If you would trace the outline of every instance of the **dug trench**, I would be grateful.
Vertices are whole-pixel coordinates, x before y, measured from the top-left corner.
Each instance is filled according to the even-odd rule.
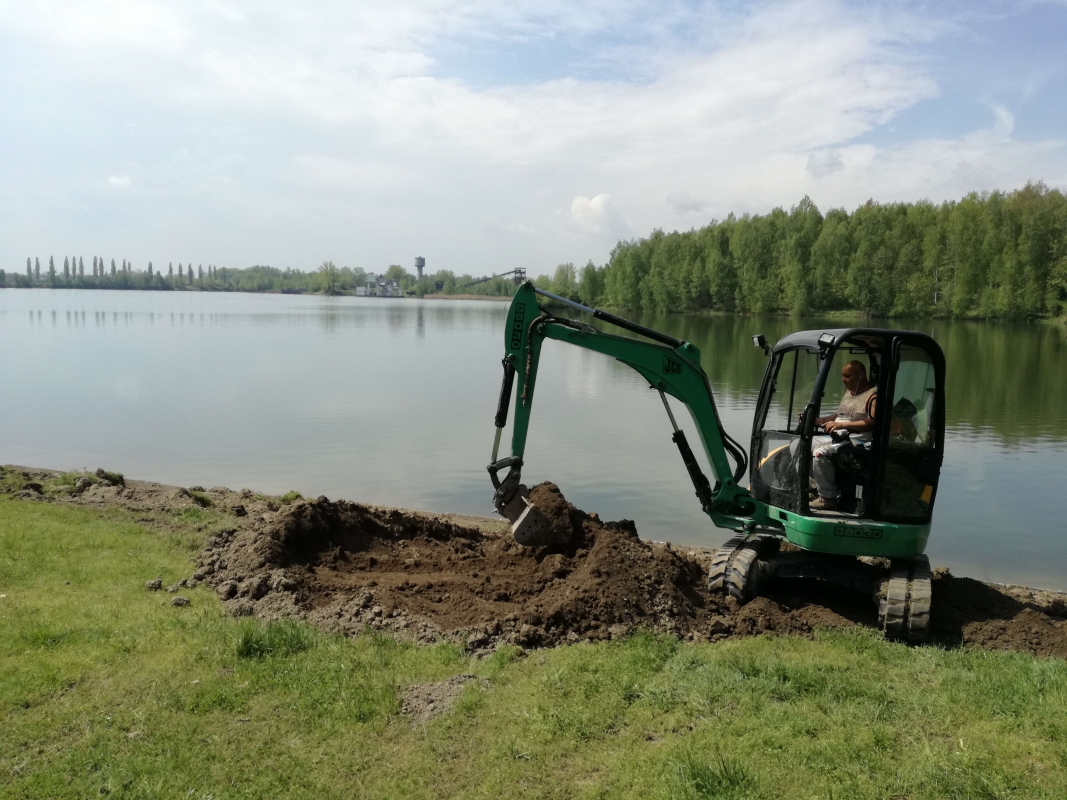
[[[641,540],[633,522],[606,522],[569,504],[556,486],[546,483],[532,489],[531,498],[570,545],[530,550],[513,542],[503,521],[387,509],[342,501],[272,498],[244,490],[184,488],[130,480],[101,470],[77,480],[48,470],[0,467],[0,492],[27,502],[51,502],[122,511],[148,528],[209,534],[191,576],[168,588],[173,591],[201,582],[211,585],[231,614],[264,618],[295,617],[347,635],[374,629],[421,643],[452,641],[473,652],[489,652],[502,642],[532,647],[615,638],[644,628],[694,641],[717,641],[731,637],[778,633],[810,635],[819,627],[876,626],[872,598],[810,583],[770,582],[759,597],[745,604],[708,594],[705,580],[714,549],[677,547]],[[931,642],[941,646],[1024,651],[1035,655],[1067,658],[1067,593],[982,583],[937,569],[934,576]],[[216,515],[210,525],[184,523],[207,509]],[[153,587],[157,576],[144,576]]]
[[[472,652],[488,652],[503,642],[526,648],[616,638],[644,628],[696,642],[770,633],[810,635],[817,627],[875,626],[877,613],[871,598],[807,583],[771,582],[761,596],[745,604],[708,593],[705,582],[712,549],[674,547],[641,540],[632,521],[606,522],[569,504],[556,486],[547,482],[532,489],[530,498],[569,545],[534,549],[518,546],[503,527],[470,526],[439,518],[321,498],[241,520],[242,524],[212,537],[201,555],[194,578],[210,581],[233,614],[265,617],[296,616],[326,629],[352,635],[372,628],[418,642],[453,641]],[[990,585],[936,571],[930,639],[939,645],[1018,650],[1041,656],[1067,657],[1067,596],[1060,593]]]

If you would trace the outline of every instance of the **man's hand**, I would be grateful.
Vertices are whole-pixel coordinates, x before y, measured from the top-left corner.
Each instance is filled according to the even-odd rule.
[[[844,421],[833,420],[822,425],[828,433],[838,430],[856,432],[863,432],[874,428],[875,421],[873,417],[868,417],[862,420]]]

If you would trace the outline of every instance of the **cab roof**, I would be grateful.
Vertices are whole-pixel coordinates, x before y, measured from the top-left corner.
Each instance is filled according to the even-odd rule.
[[[800,347],[812,350],[820,349],[819,338],[830,333],[834,338],[835,345],[844,340],[858,341],[867,344],[874,344],[874,340],[882,340],[886,335],[915,337],[926,339],[931,339],[929,335],[921,332],[888,328],[823,328],[796,332],[789,334],[778,341],[773,348],[774,353]]]

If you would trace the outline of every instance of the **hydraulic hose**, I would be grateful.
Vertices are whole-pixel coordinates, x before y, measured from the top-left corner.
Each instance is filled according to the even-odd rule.
[[[684,341],[647,327],[601,310],[592,308],[544,290],[535,288],[536,293],[590,314],[596,318],[651,339],[674,348],[679,347],[685,343]]]
[[[719,430],[725,448],[735,462],[736,466],[734,471],[733,478],[735,483],[739,483],[746,472],[748,467],[748,458],[746,453],[736,441],[731,438],[720,423]]]

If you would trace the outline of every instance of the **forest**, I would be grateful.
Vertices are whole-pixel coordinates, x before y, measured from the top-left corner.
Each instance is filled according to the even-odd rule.
[[[928,202],[880,204],[871,200],[851,213],[837,208],[823,214],[807,196],[787,212],[779,207],[764,215],[731,216],[696,230],[668,233],[658,230],[642,240],[618,242],[605,266],[562,264],[552,276],[538,280],[540,286],[593,306],[673,312],[704,311],[805,314],[849,310],[885,317],[916,317],[1027,319],[1067,314],[1067,197],[1041,183],[1032,183],[1017,191],[976,194],[938,205]]]
[[[39,258],[27,257],[24,273],[0,270],[0,287],[30,288],[34,287],[87,289],[228,291],[247,292],[355,294],[357,288],[365,286],[370,274],[361,268],[339,267],[327,260],[314,271],[258,265],[245,268],[234,268],[187,264],[169,262],[165,272],[150,261],[144,269],[136,269],[131,262],[124,259],[119,263],[112,259],[109,266],[102,257],[91,257],[87,274],[84,257],[66,257],[59,265],[52,256],[42,268]],[[399,265],[390,265],[380,276],[386,280],[396,281],[405,292],[421,297],[429,294],[507,296],[514,292],[514,283],[503,278],[482,281],[468,274],[457,275],[447,269],[419,279]]]
[[[1067,196],[1039,182],[1012,192],[973,193],[958,201],[880,204],[872,200],[851,212],[834,208],[823,214],[807,196],[788,211],[778,207],[764,215],[733,215],[688,232],[653,231],[647,238],[618,242],[605,265],[560,264],[552,274],[536,278],[536,285],[591,306],[662,312],[821,313],[850,310],[880,317],[924,317],[986,319],[1033,319],[1067,314]],[[329,260],[315,271],[257,266],[240,269],[168,264],[167,269],[135,270],[131,263],[93,257],[88,275],[82,257],[64,258],[61,268],[51,257],[43,270],[39,260],[27,258],[25,274],[0,272],[1,286],[354,294],[369,276],[362,268],[337,267]],[[418,279],[401,266],[392,264],[382,275],[415,296],[474,294],[508,296],[516,289],[509,277],[483,281],[445,269]]]

